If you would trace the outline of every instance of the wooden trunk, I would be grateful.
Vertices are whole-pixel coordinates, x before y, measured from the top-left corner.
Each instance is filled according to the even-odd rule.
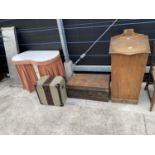
[[[100,101],[108,101],[109,99],[109,82],[110,76],[108,75],[90,74],[75,74],[68,80],[66,88],[67,88],[67,93],[68,97],[78,98],[83,99],[95,100]]]
[[[121,102],[138,103],[141,88],[141,84],[143,80],[145,69],[146,63],[147,65],[148,54],[150,51],[149,43],[148,38],[147,36],[140,34],[134,32],[133,29],[126,29],[128,30],[124,30],[124,33],[120,35],[111,38],[110,49],[112,68],[112,78],[111,76],[112,82],[112,93],[111,97],[113,102]]]

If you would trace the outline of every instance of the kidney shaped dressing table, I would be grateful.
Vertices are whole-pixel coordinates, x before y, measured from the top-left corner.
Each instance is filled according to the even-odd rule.
[[[62,61],[60,56],[60,52],[57,50],[38,50],[34,51],[26,51],[17,55],[12,58],[12,61],[15,63],[17,72],[21,81],[23,88],[31,92],[32,91],[34,90],[34,85],[39,77],[42,76],[48,75],[53,76],[59,75],[64,76],[64,69]]]

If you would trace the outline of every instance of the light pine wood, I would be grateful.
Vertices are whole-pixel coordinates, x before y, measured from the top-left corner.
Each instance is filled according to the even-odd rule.
[[[144,72],[148,57],[148,54],[139,54],[127,56],[128,55],[118,55],[118,54],[112,56],[112,101],[115,102],[125,102],[138,103],[139,93],[140,95],[141,84],[143,80]]]
[[[111,76],[112,82],[112,93],[111,97],[113,102],[125,102],[138,103],[139,93],[140,95],[141,84],[143,80],[145,69],[146,63],[147,65],[148,53],[150,52],[150,48],[148,38],[146,35],[135,33],[133,29],[127,29],[120,35],[118,35],[111,38],[110,49],[110,53],[112,56],[111,60],[112,66],[112,78]]]
[[[120,35],[118,35],[111,38],[110,48],[110,52],[108,53],[115,54],[113,53],[118,54],[130,55],[137,54],[146,53],[150,52],[150,47],[149,43],[148,36],[141,34],[135,33],[133,29],[127,29]]]

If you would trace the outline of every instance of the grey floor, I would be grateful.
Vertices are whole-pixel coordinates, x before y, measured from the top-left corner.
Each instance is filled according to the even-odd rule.
[[[148,111],[149,107],[149,102],[148,97],[145,91],[143,90],[144,84],[142,86],[139,103],[138,105],[134,105],[123,103],[101,102],[69,98],[68,97],[67,102],[64,107],[56,107],[52,106],[40,105],[37,97],[36,92],[30,93],[18,87],[9,87],[10,82],[9,79],[4,79],[0,84],[0,134],[41,134],[45,135],[52,134],[98,134],[96,135],[105,134],[155,134],[155,109],[151,112]]]

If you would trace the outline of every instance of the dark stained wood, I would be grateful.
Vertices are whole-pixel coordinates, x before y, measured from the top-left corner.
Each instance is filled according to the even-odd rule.
[[[93,100],[104,101],[108,101],[109,99],[109,88],[110,76],[108,75],[90,74],[75,74],[68,80],[67,85],[67,93],[68,97],[71,97],[85,99]]]
[[[155,66],[154,62],[155,50],[155,43],[154,41],[153,46],[151,53],[151,61],[150,65],[149,76],[148,76],[145,88],[146,92],[147,91],[149,99],[150,99],[150,109],[148,110],[152,111],[153,108],[155,103],[155,71],[154,66]],[[153,84],[154,88],[153,92],[153,96],[152,93],[150,91],[148,86],[151,84]]]

